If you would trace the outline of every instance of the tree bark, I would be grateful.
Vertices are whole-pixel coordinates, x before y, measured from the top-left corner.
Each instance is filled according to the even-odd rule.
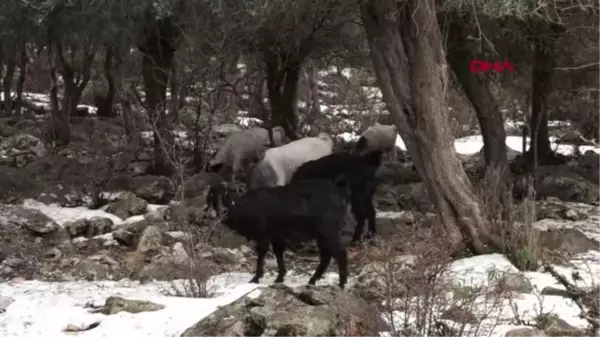
[[[400,4],[393,0],[371,0],[361,3],[361,15],[370,46],[371,56],[379,84],[388,109],[426,186],[429,196],[435,207],[451,244],[458,249],[465,243],[474,253],[487,252],[486,244],[491,243],[491,236],[482,216],[482,210],[453,148],[454,140],[451,133],[445,96],[447,88],[447,67],[433,0],[407,1]]]
[[[458,15],[450,15],[450,29],[448,33],[450,39],[447,54],[447,59],[458,80],[475,111],[482,132],[484,145],[485,167],[484,179],[486,191],[486,196],[494,196],[494,203],[488,211],[497,210],[501,211],[502,218],[507,219],[510,215],[511,201],[509,197],[510,189],[510,171],[507,158],[506,147],[506,133],[505,133],[502,113],[492,95],[488,85],[489,81],[483,74],[471,73],[468,68],[471,60],[480,58],[477,52],[471,48],[472,44],[468,39],[468,31],[462,26],[463,22]]]
[[[168,17],[157,21],[148,21],[143,33],[144,40],[138,46],[142,54],[142,73],[146,96],[146,103],[150,119],[154,126],[153,130],[154,140],[154,158],[153,167],[155,173],[168,175],[172,173],[174,168],[169,160],[167,151],[173,140],[169,121],[166,115],[166,92],[169,80],[173,59],[179,43],[181,32],[175,23],[173,17]]]
[[[548,46],[541,40],[534,44],[534,57],[532,73],[531,113],[530,126],[530,147],[527,154],[529,166],[530,167],[547,162],[552,156],[552,152],[549,139],[548,124],[548,113],[547,98],[551,90],[551,82],[554,65],[553,58],[548,50]],[[536,145],[534,150],[534,144]]]
[[[51,84],[50,90],[51,112],[52,119],[51,126],[51,135],[57,146],[64,146],[70,143],[70,130],[69,117],[67,110],[59,108],[58,97],[58,82],[57,71],[55,67],[51,66],[49,71]]]
[[[179,122],[179,118],[180,102],[186,97],[180,97],[180,88],[178,67],[178,63],[174,58],[171,65],[171,74],[169,82],[170,86],[170,96],[169,105],[170,123],[175,125]]]
[[[107,87],[106,97],[104,97],[100,100],[97,112],[97,116],[102,117],[114,117],[114,110],[113,110],[116,92],[115,79],[113,72],[116,64],[117,68],[119,63],[119,59],[116,53],[116,47],[107,45],[105,48],[104,73],[105,78],[107,82],[108,88]],[[116,60],[116,62],[112,62]]]
[[[23,94],[26,76],[28,59],[27,54],[27,47],[25,42],[22,43],[21,49],[19,53],[19,63],[18,61],[19,75],[17,80],[16,93],[16,99],[19,103],[16,107],[15,114],[20,117],[22,110]]]
[[[5,50],[4,54],[6,65],[6,72],[3,79],[3,91],[4,95],[3,104],[3,110],[4,116],[9,116],[13,114],[12,89],[13,83],[14,73],[16,69],[17,57],[17,42],[10,42],[6,44],[9,46]]]
[[[69,64],[65,57],[64,53],[65,51],[61,42],[56,40],[55,45],[55,50],[59,71],[62,76],[64,84],[64,91],[62,108],[68,116],[77,116],[77,107],[80,101],[82,94],[90,79],[91,73],[91,68],[93,64],[95,53],[94,49],[89,46],[84,46],[81,56],[82,57],[81,68],[76,70],[73,64]],[[71,48],[72,57],[76,57],[77,52],[76,48]]]
[[[264,66],[260,57],[252,54],[251,56],[247,56],[248,60],[248,64],[252,70],[248,73],[254,74],[248,78],[249,84],[249,106],[248,108],[250,117],[258,118],[266,122],[269,120],[269,115],[264,103],[264,91],[265,83]]]
[[[268,95],[271,108],[271,127],[281,126],[289,139],[294,140],[300,139],[296,133],[298,121],[296,114],[297,90],[301,66],[302,62],[304,58],[299,55],[280,55],[272,51],[266,51],[264,54]]]
[[[313,125],[317,121],[320,114],[319,90],[318,87],[318,70],[315,62],[313,61],[308,65],[307,70],[308,75],[307,80],[310,89],[308,102],[306,124]]]

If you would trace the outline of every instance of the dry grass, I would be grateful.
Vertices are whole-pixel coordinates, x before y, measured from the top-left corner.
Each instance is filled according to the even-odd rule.
[[[502,172],[488,168],[479,187],[479,197],[487,212],[486,216],[493,234],[499,238],[502,246],[502,253],[520,270],[535,270],[539,268],[542,257],[542,249],[540,245],[539,231],[533,227],[537,219],[535,191],[533,187],[533,180],[529,177],[525,185],[527,186],[527,194],[520,203],[514,205],[512,197],[512,185],[502,189]]]
[[[362,264],[368,263],[378,267],[373,268],[386,286],[379,309],[390,325],[393,336],[426,336],[478,334],[482,320],[489,319],[502,302],[502,296],[482,288],[476,288],[453,283],[447,276],[448,268],[452,262],[451,255],[451,248],[444,239],[444,234],[439,232],[438,227],[426,230],[421,228],[401,237],[377,241],[374,247],[368,248],[364,251]],[[483,310],[477,302],[484,295],[488,300]]]

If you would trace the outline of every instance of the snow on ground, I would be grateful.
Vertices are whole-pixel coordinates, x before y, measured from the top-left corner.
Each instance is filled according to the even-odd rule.
[[[472,336],[504,336],[505,332],[522,326],[516,324],[514,307],[519,318],[525,322],[535,322],[535,318],[542,314],[555,314],[573,327],[583,329],[588,328],[588,321],[579,317],[581,311],[574,302],[564,297],[541,295],[541,291],[548,286],[560,289],[565,289],[551,275],[537,271],[522,273],[525,277],[529,279],[534,289],[532,293],[526,294],[520,294],[512,298],[487,297],[482,293],[466,309],[472,311],[477,317],[486,317],[478,325],[466,325],[463,335]],[[454,261],[450,266],[446,276],[456,284],[464,287],[493,289],[494,284],[505,273],[516,273],[520,272],[502,254],[488,254]],[[576,265],[571,268],[563,266],[554,266],[555,270],[568,278],[573,271],[579,271],[584,279],[580,286],[590,286],[597,283],[600,279],[600,252],[591,251],[580,255],[570,262]],[[417,318],[412,315],[408,315],[400,311],[394,311],[393,316],[395,327],[403,326],[405,322],[414,323]],[[452,292],[445,294],[449,302],[437,305],[438,316],[452,305]],[[460,324],[447,320],[443,320],[449,327],[459,328]],[[384,319],[390,321],[384,314]],[[585,263],[580,260],[587,259]]]
[[[60,225],[63,226],[67,223],[81,219],[88,219],[94,217],[102,217],[111,219],[115,225],[119,225],[123,223],[123,220],[115,215],[101,210],[92,210],[86,207],[81,206],[79,207],[68,208],[62,207],[56,204],[52,204],[48,205],[32,199],[25,199],[22,206],[29,209],[34,209],[40,211]]]
[[[80,336],[93,337],[120,335],[134,337],[143,336],[147,337],[178,336],[186,329],[221,306],[225,305],[243,296],[258,296],[260,288],[272,283],[275,277],[274,272],[269,270],[259,285],[246,283],[253,275],[239,272],[220,274],[208,281],[214,297],[203,299],[185,298],[168,296],[169,282],[154,282],[143,284],[129,280],[88,282],[82,281],[66,282],[15,281],[0,284],[0,296],[13,298],[14,302],[9,305],[5,313],[0,315],[0,337],[68,336],[63,330],[67,325],[86,326],[99,321],[99,326],[88,331],[80,332]],[[584,328],[588,323],[578,317],[579,309],[569,300],[555,296],[545,296],[535,292],[531,294],[522,294],[511,300],[505,299],[500,305],[488,304],[484,298],[478,299],[476,307],[489,316],[479,327],[467,326],[470,335],[503,336],[504,332],[520,326],[511,324],[514,315],[509,305],[517,305],[520,317],[528,322],[541,313],[554,313],[573,326]],[[503,272],[516,272],[516,268],[500,254],[490,254],[455,261],[450,267],[447,275],[461,285],[478,286],[490,285],[493,281],[492,275],[499,275]],[[93,314],[83,307],[87,303],[102,305],[108,296],[119,296],[129,299],[148,300],[165,306],[163,310],[133,314],[123,312],[113,315]],[[538,272],[525,272],[538,292],[546,286],[562,287],[549,275]],[[286,279],[286,285],[295,286],[305,284],[310,275],[301,275],[290,271]],[[330,271],[319,284],[337,284],[337,274]],[[395,311],[394,318],[399,324],[404,322],[405,315]],[[571,270],[565,267],[556,267],[557,271],[569,275]],[[594,251],[597,264],[600,253]],[[593,276],[598,279],[598,267]],[[580,269],[583,277],[586,272]]]
[[[480,151],[483,146],[483,137],[480,135],[475,135],[455,139],[455,148],[458,154],[471,155]],[[566,155],[571,155],[573,152],[573,145],[567,144],[556,144],[556,137],[549,137],[552,149],[561,154]],[[513,150],[518,152],[522,152],[522,147],[523,137],[519,136],[506,136],[506,145]],[[589,150],[600,153],[600,148],[587,145],[579,146],[579,150],[582,154]],[[526,149],[528,149],[530,140],[528,137],[526,140]]]
[[[455,139],[454,143],[456,152],[463,155],[473,155],[479,152],[483,147],[483,137],[480,135],[473,135]],[[571,155],[573,152],[573,145],[567,144],[556,144],[556,137],[549,137],[550,139],[552,148],[557,152],[566,155]],[[522,147],[523,137],[519,136],[507,136],[505,143],[511,149],[518,152],[522,152]],[[356,141],[361,136],[355,132],[345,132],[337,135],[347,141]],[[579,146],[579,150],[582,154],[589,150],[600,153],[600,147],[585,145]],[[406,151],[407,149],[402,137],[398,134],[396,141],[396,147],[400,148],[402,151]],[[527,144],[526,149],[529,149],[529,138],[526,139]]]
[[[38,210],[53,220],[59,225],[63,226],[67,223],[82,219],[89,219],[95,217],[101,217],[111,219],[115,225],[120,225],[124,223],[132,223],[143,219],[144,215],[133,216],[127,219],[122,219],[115,215],[107,212],[101,209],[93,210],[83,206],[67,208],[59,206],[58,204],[50,204],[48,205],[33,199],[25,199],[22,205],[25,208]],[[148,204],[147,211],[151,213],[168,206],[162,205]]]
[[[166,294],[169,288],[169,282],[155,282],[142,285],[135,281],[67,282],[11,281],[0,285],[0,296],[15,299],[0,316],[0,336],[66,336],[62,331],[67,325],[86,326],[99,320],[100,326],[81,333],[82,336],[111,336],[116,334],[134,337],[141,336],[177,336],[187,328],[216,309],[252,292],[258,294],[256,289],[272,283],[275,277],[275,270],[268,270],[260,285],[247,284],[251,274],[237,272],[218,275],[211,279],[210,286],[216,296],[206,299],[198,299],[171,297]],[[516,305],[521,319],[531,321],[541,313],[553,313],[575,327],[585,328],[588,323],[579,317],[579,309],[569,300],[561,297],[541,295],[540,291],[548,286],[563,288],[551,275],[539,272],[523,272],[536,288],[532,294],[521,294],[512,299],[497,300],[481,297],[476,300],[472,310],[477,316],[487,316],[480,326],[467,326],[468,335],[478,335],[503,336],[504,332],[520,326],[514,324],[514,312],[509,308]],[[519,272],[506,258],[499,254],[489,254],[454,261],[449,267],[446,277],[461,286],[480,287],[492,286],[504,272]],[[87,303],[102,304],[107,297],[116,295],[131,299],[142,299],[165,305],[166,309],[136,314],[123,313],[107,316],[89,313],[82,306]],[[600,279],[600,252],[591,251],[574,257],[570,262],[572,266],[554,266],[556,271],[568,277],[574,271],[578,271],[584,281],[577,283],[582,286],[597,284]],[[25,200],[25,207],[36,208],[60,223],[86,217],[112,215],[99,211],[93,211],[80,207],[68,209]],[[562,222],[562,224],[572,224],[591,237],[599,235],[594,215],[587,226],[577,226],[577,222]],[[287,277],[286,284],[293,286],[305,284],[310,275],[298,274],[291,270]],[[337,272],[328,272],[319,284],[337,284]],[[415,320],[399,312],[394,312],[395,324],[404,324],[404,319]],[[541,221],[539,227],[561,226],[558,222],[550,224]],[[378,217],[395,217],[391,212],[379,213]],[[151,205],[150,210],[157,210],[165,205]],[[585,206],[572,204],[573,208]]]
[[[29,100],[36,105],[41,106],[45,108],[50,108],[50,97],[46,94],[23,92],[22,97]],[[89,114],[96,114],[98,108],[93,106],[88,105],[80,104],[76,107],[81,108],[88,108]],[[4,93],[0,93],[0,100],[4,100]],[[11,91],[11,96],[16,97],[16,93]]]
[[[267,274],[259,285],[247,283],[252,275],[245,273],[226,273],[214,277],[209,281],[209,285],[214,293],[213,297],[204,299],[175,297],[166,295],[171,285],[167,282],[157,282],[142,284],[130,280],[89,282],[80,281],[68,282],[14,281],[0,284],[0,296],[12,297],[15,301],[9,305],[5,313],[0,315],[0,337],[56,337],[73,335],[62,331],[67,325],[88,326],[95,322],[100,322],[99,326],[90,330],[78,333],[84,337],[111,337],[118,336],[141,337],[161,337],[178,336],[189,327],[217,309],[243,296],[258,296],[260,288],[272,283],[276,275]],[[102,306],[108,296],[118,296],[134,300],[145,300],[164,305],[164,310],[134,314],[123,312],[113,315],[93,314],[83,307],[87,302]],[[292,270],[286,278],[286,284],[293,286],[304,284],[308,281],[309,276],[294,274]],[[337,284],[337,275],[328,272],[318,284]]]
[[[0,296],[15,299],[0,316],[0,337],[67,336],[62,330],[68,325],[87,326],[95,322],[101,322],[98,327],[79,333],[85,337],[124,335],[133,337],[144,336],[178,336],[187,328],[216,309],[252,292],[273,282],[276,270],[268,270],[260,285],[248,284],[251,274],[237,272],[221,274],[212,278],[209,284],[215,296],[207,299],[182,298],[169,296],[167,292],[171,285],[167,282],[154,282],[143,284],[128,280],[87,282],[83,281],[69,282],[13,281],[0,284]],[[481,297],[477,298],[472,310],[477,316],[487,316],[480,326],[467,327],[468,335],[478,335],[503,336],[504,332],[519,326],[514,324],[514,314],[511,306],[517,305],[520,318],[529,322],[541,313],[554,313],[575,327],[585,327],[588,323],[578,317],[579,309],[569,300],[561,297],[541,295],[539,291],[548,286],[563,288],[549,274],[538,272],[523,272],[536,288],[532,294],[520,294],[517,298],[500,300]],[[457,285],[475,287],[490,287],[504,272],[519,272],[516,268],[500,254],[489,254],[454,261],[449,267],[446,277]],[[122,313],[108,316],[90,313],[82,306],[90,302],[100,306],[108,296],[120,296],[130,299],[142,299],[165,305],[163,310],[136,314]],[[577,270],[582,278],[579,286],[590,286],[600,281],[600,252],[590,251],[576,256],[570,261],[571,266],[555,266],[556,271],[568,277]],[[89,210],[84,207],[64,208],[54,205],[46,205],[29,199],[24,201],[24,207],[38,209],[59,223],[97,216],[105,216],[120,224],[124,221],[100,210]],[[591,216],[586,227],[582,222],[561,222],[579,228],[583,233],[592,237],[598,235],[597,217]],[[305,284],[311,276],[290,271],[286,278],[286,284],[293,286]],[[337,284],[338,276],[336,272],[327,272],[319,284]],[[404,319],[415,320],[401,312],[393,312],[395,324],[404,324]],[[558,222],[550,224],[541,221],[539,227],[561,226]],[[395,216],[390,211],[377,216],[390,218]],[[166,206],[162,205],[150,205],[149,212]],[[590,206],[572,204],[573,208]],[[125,222],[136,220],[129,218]]]

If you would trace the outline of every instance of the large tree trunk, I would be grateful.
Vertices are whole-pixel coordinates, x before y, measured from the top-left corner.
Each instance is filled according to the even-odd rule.
[[[55,141],[57,146],[63,146],[70,143],[70,129],[69,116],[66,109],[60,109],[58,101],[58,78],[56,69],[52,65],[49,70],[51,82],[50,93],[51,111],[52,121],[50,126],[52,139]]]
[[[511,201],[509,197],[510,189],[510,171],[506,151],[506,134],[504,129],[503,116],[488,87],[489,80],[483,74],[471,73],[469,65],[471,60],[480,58],[477,52],[473,48],[473,43],[468,40],[468,31],[462,26],[463,22],[457,15],[452,15],[450,21],[450,30],[448,34],[451,38],[448,48],[447,59],[465,93],[476,113],[483,137],[485,162],[484,185],[485,189],[484,194],[493,199],[493,203],[488,211],[496,210],[501,211],[502,218],[507,219],[510,214]]]
[[[546,45],[543,41],[538,41],[534,46],[534,57],[532,73],[531,112],[530,126],[529,126],[531,138],[530,148],[527,154],[528,158],[529,167],[533,167],[537,164],[547,162],[552,156],[552,152],[549,139],[548,126],[548,114],[547,97],[552,89],[550,83],[554,66],[552,57]]]
[[[297,90],[301,66],[303,58],[298,55],[290,56],[280,55],[271,51],[266,51],[264,54],[268,95],[271,108],[271,127],[280,126],[284,129],[287,136],[292,140],[296,140],[299,138],[296,132],[298,123],[296,114]]]
[[[17,80],[16,93],[16,101],[20,104],[17,104],[15,112],[16,115],[20,117],[23,105],[22,103],[23,101],[23,94],[26,76],[28,59],[27,54],[27,48],[26,43],[23,43],[20,50],[19,55],[19,63],[18,61],[19,75]]]
[[[77,107],[80,101],[82,94],[90,79],[91,73],[91,68],[93,64],[95,53],[94,49],[87,45],[83,47],[81,65],[81,69],[76,69],[74,64],[70,64],[66,59],[64,54],[65,50],[64,50],[61,42],[55,42],[55,51],[60,73],[62,76],[64,84],[64,92],[62,109],[66,112],[68,116],[77,116]],[[71,48],[71,55],[73,58],[77,57],[77,52],[76,48]]]
[[[142,61],[142,72],[146,98],[146,103],[150,120],[153,125],[154,142],[154,158],[153,167],[155,173],[170,175],[174,171],[167,152],[173,144],[173,137],[170,131],[171,126],[166,115],[166,93],[174,55],[177,49],[181,35],[180,28],[176,26],[173,16],[156,21],[149,21],[143,35],[144,40],[137,46],[143,54]]]
[[[307,101],[309,102],[306,113],[307,113],[306,124],[313,125],[317,121],[320,114],[319,90],[318,85],[318,69],[316,63],[313,61],[308,64],[307,70],[307,81],[310,89],[308,94],[309,96]]]
[[[447,87],[447,67],[433,0],[407,1],[400,4],[393,0],[371,0],[361,3],[361,16],[368,37],[373,63],[383,97],[418,171],[423,178],[429,195],[446,230],[450,244],[459,249],[463,242],[474,252],[481,253],[487,250],[486,244],[490,243],[491,236],[485,224],[481,208],[453,148],[454,140],[449,128],[447,107],[445,99]]]
[[[107,87],[106,96],[99,99],[99,104],[97,112],[97,116],[102,117],[114,117],[114,104],[116,92],[116,88],[114,72],[114,68],[119,66],[120,62],[120,58],[116,54],[116,47],[108,45],[105,48],[104,72],[104,76],[107,82]]]
[[[169,83],[170,87],[170,96],[169,105],[170,123],[176,125],[179,121],[179,111],[181,107],[180,104],[185,97],[180,97],[180,87],[178,63],[174,58],[172,62],[171,69],[171,74]]]
[[[6,65],[6,72],[3,79],[3,92],[4,96],[3,105],[3,110],[4,116],[8,116],[12,115],[13,110],[12,97],[12,90],[14,74],[16,69],[17,57],[17,42],[6,42],[7,47],[4,52],[5,59]]]

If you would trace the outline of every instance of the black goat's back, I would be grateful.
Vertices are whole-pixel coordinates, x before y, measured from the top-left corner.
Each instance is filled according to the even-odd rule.
[[[316,226],[333,226],[334,231],[338,231],[344,218],[347,204],[345,196],[336,184],[328,181],[311,181],[301,181],[296,184],[266,188],[258,188],[249,190],[247,194],[237,198],[229,210],[225,224],[247,238],[252,238],[258,235],[266,235],[270,237],[284,237],[296,241],[303,241],[315,237],[319,230]]]
[[[382,151],[374,151],[363,155],[359,155],[346,152],[339,152],[305,163],[298,168],[292,177],[291,182],[296,182],[301,180],[316,179],[324,179],[333,181],[341,176],[345,176],[351,180],[363,179],[374,174],[377,169],[381,164],[382,160]]]

